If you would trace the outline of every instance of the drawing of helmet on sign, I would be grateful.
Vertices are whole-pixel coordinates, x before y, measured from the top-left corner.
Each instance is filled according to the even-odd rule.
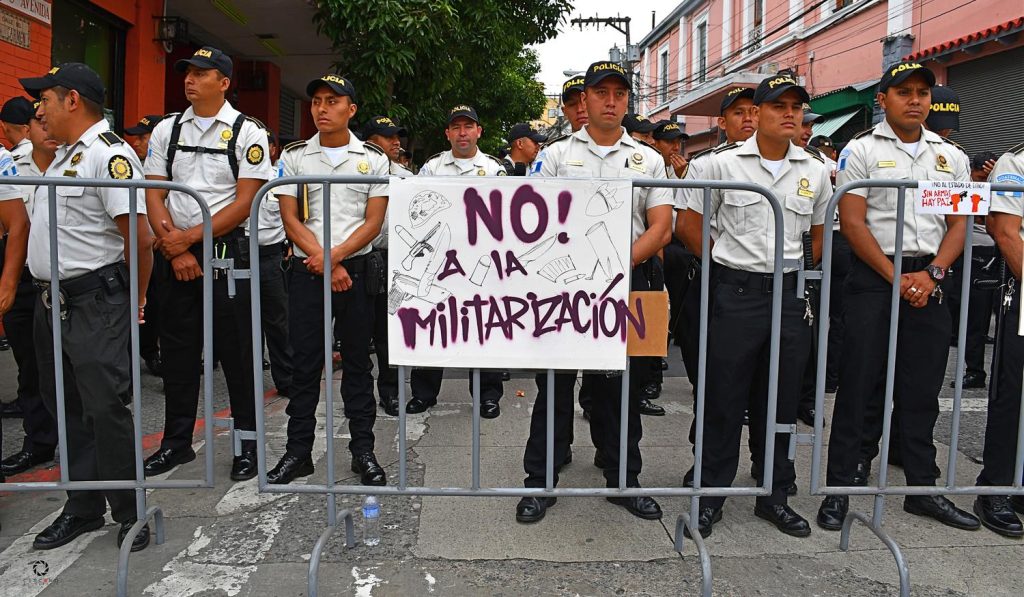
[[[427,223],[427,221],[440,212],[450,208],[452,204],[445,196],[433,191],[424,191],[415,195],[409,206],[409,218],[413,228],[417,228]]]

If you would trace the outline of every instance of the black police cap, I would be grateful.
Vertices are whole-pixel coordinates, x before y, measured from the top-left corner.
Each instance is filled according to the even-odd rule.
[[[124,134],[134,136],[150,133],[154,130],[155,126],[163,119],[163,115],[147,115],[140,119],[136,126],[124,129]]]
[[[32,101],[26,98],[20,96],[9,99],[0,110],[0,121],[16,125],[27,125],[35,113]]]
[[[362,131],[364,138],[374,135],[379,135],[384,137],[388,137],[396,135],[403,137],[408,136],[407,130],[403,127],[401,127],[394,123],[391,118],[383,115],[378,115],[370,119],[364,126]]]
[[[311,98],[320,87],[326,86],[338,95],[347,96],[354,99],[356,92],[354,86],[350,80],[339,75],[333,74],[328,74],[311,81],[306,85],[306,94]]]
[[[175,71],[179,73],[184,73],[189,65],[202,69],[216,69],[229,79],[232,75],[233,65],[231,58],[220,50],[210,46],[204,46],[195,52],[192,57],[178,60],[174,66]]]
[[[77,91],[81,96],[101,105],[105,102],[105,86],[97,73],[85,64],[79,63],[67,63],[51,68],[47,73],[41,77],[18,79],[22,86],[32,97],[38,99],[42,91],[58,86]]]
[[[720,108],[720,114],[723,114],[735,102],[742,98],[753,100],[755,92],[753,88],[743,87],[735,87],[728,90],[725,96],[723,97]]]
[[[880,93],[885,93],[890,86],[896,85],[901,83],[911,76],[918,74],[922,75],[925,79],[929,86],[934,86],[937,79],[931,70],[917,62],[904,61],[892,65],[886,68],[881,77],[878,88]]]
[[[778,74],[764,79],[758,86],[754,93],[753,102],[756,106],[765,102],[775,100],[790,90],[795,90],[801,102],[806,103],[810,101],[809,93],[800,85],[792,75],[786,74]]]
[[[626,128],[627,133],[631,133],[638,132],[642,134],[650,133],[655,129],[656,125],[644,116],[636,114],[626,114],[623,119],[622,126]]]
[[[625,69],[617,63],[606,61],[592,63],[588,68],[584,80],[584,87],[590,87],[599,83],[609,77],[617,77],[624,83],[627,89],[631,89],[631,84]]]
[[[462,104],[453,107],[449,111],[447,122],[449,125],[456,119],[462,117],[467,118],[478,124],[480,123],[476,110],[471,106]]]
[[[652,135],[655,140],[671,140],[680,139],[687,140],[689,137],[676,122],[669,120],[664,120],[657,123]]]
[[[563,83],[561,98],[563,103],[565,103],[573,93],[584,91],[584,76],[574,76]]]
[[[929,130],[936,131],[947,129],[959,130],[960,101],[958,95],[950,87],[936,85],[932,89],[930,110],[925,123]]]
[[[542,143],[546,141],[547,137],[541,133],[536,131],[527,123],[518,123],[512,126],[508,135],[508,142],[511,143],[521,138],[529,138],[537,143]]]

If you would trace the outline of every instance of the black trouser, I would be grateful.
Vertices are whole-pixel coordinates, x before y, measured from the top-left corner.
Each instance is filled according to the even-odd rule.
[[[707,379],[702,485],[708,487],[730,487],[737,471],[744,410],[749,409],[753,458],[756,463],[763,462],[766,423],[794,424],[801,382],[811,339],[810,330],[804,319],[805,301],[796,295],[796,273],[786,274],[783,284],[776,421],[767,421],[767,399],[769,372],[772,297],[770,276],[715,267],[714,304],[709,324]],[[786,504],[785,488],[795,482],[795,469],[788,457],[789,435],[776,433],[773,464],[773,493],[757,500],[769,504]],[[718,508],[725,502],[723,497],[702,498],[702,506]]]
[[[290,278],[289,325],[291,346],[294,358],[292,391],[286,411],[288,416],[287,453],[299,457],[309,456],[313,448],[321,380],[324,369],[324,321],[323,276],[309,273],[299,258],[294,258]],[[343,262],[352,280],[352,287],[345,292],[332,292],[333,336],[340,344],[342,375],[340,390],[351,437],[349,448],[353,454],[372,452],[374,448],[373,426],[376,418],[376,408],[373,395],[372,363],[369,354],[369,344],[374,328],[374,300],[365,292],[365,257],[357,257]]]
[[[164,288],[166,285],[167,271],[170,266],[158,250],[154,250],[154,255],[152,273],[146,294],[145,323],[140,325],[139,332],[139,348],[141,356],[145,361],[160,357],[159,339],[160,325],[160,309],[163,299]]]
[[[844,288],[847,330],[843,347],[843,361],[833,415],[828,458],[827,484],[834,486],[851,484],[858,460],[876,455],[882,432],[892,284],[855,257]],[[908,485],[934,485],[936,450],[933,441],[933,430],[938,414],[938,394],[943,383],[948,355],[951,323],[948,307],[931,298],[924,308],[915,308],[900,299],[894,387],[894,397],[893,438],[901,455]],[[920,271],[931,261],[930,257],[904,258],[902,269],[904,273]]]
[[[531,418],[530,433],[524,453],[523,464],[527,476],[524,482],[524,487],[545,487],[546,467],[547,389],[547,373],[538,373],[535,379],[538,391]],[[576,378],[576,372],[556,373],[554,377],[555,385],[554,445],[553,460],[555,464],[553,482],[557,486],[560,467],[567,455],[569,447],[573,440],[573,394]]]
[[[130,399],[130,376],[129,363],[130,319],[136,311],[130,303],[129,290],[123,287],[115,290],[96,289],[76,295],[68,288],[68,318],[61,323],[67,448],[69,479],[73,481],[92,480],[123,480],[135,478],[132,412],[128,406]],[[113,519],[118,522],[126,522],[136,517],[134,492],[130,490],[91,491],[69,490],[64,513],[90,519],[101,517],[106,510],[103,497],[109,502]],[[51,311],[37,300],[34,317],[34,337],[40,375],[40,391],[46,407],[56,420],[57,411],[51,317]]]
[[[3,317],[3,325],[18,367],[17,381],[18,385],[17,401],[23,412],[23,428],[25,435],[22,449],[38,454],[53,454],[58,442],[56,418],[47,410],[40,395],[39,372],[37,365],[33,330],[34,322],[34,311],[38,300],[38,292],[27,273],[28,269],[18,285],[15,298],[10,310]],[[46,344],[51,344],[52,340],[46,338]]]
[[[419,398],[428,403],[436,401],[440,391],[444,370],[443,368],[431,369],[415,368],[410,375],[411,390],[413,398]],[[481,402],[486,401],[499,402],[503,394],[502,372],[495,370],[480,370],[480,396]],[[472,375],[471,372],[468,383],[470,395],[472,395]]]
[[[1011,305],[1004,312],[998,339],[999,351],[994,357],[993,365],[996,370],[996,378],[990,382],[987,419],[983,455],[984,466],[977,479],[977,485],[994,486],[1009,486],[1014,482],[1022,386],[1021,382],[1024,365],[1024,337],[1017,334],[1020,321],[1020,299],[1021,285],[1020,280],[1012,280],[1014,287]]]
[[[687,377],[695,394],[698,383],[700,319],[701,295],[701,260],[693,254],[689,261],[683,277],[686,279],[686,286],[681,301],[680,309],[674,329],[678,331],[674,334],[675,342],[680,348],[682,359]],[[713,294],[709,288],[708,296],[710,301]],[[711,314],[711,307],[709,303],[708,313]]]
[[[388,348],[388,334],[387,330],[388,320],[387,308],[388,304],[388,293],[380,293],[373,298],[375,315],[374,338],[375,353],[377,358],[377,390],[379,398],[398,398],[398,375],[397,368],[390,367]],[[385,265],[387,262],[387,251],[382,251]]]
[[[282,269],[284,254],[284,243],[279,243],[259,247],[261,310],[262,327],[269,355],[271,376],[276,388],[288,390],[292,383],[292,356],[288,338],[288,292]]]
[[[166,396],[164,436],[161,445],[162,449],[185,449],[191,446],[199,402],[201,363],[203,356],[203,310],[202,279],[178,281],[171,271],[166,282],[166,300],[162,306],[161,345],[164,386]],[[206,354],[204,358],[220,361],[227,385],[232,416],[236,430],[255,430],[255,406],[253,386],[250,281],[242,278],[235,281],[236,293],[233,298],[228,298],[228,282],[224,272],[216,273],[213,282],[213,354]],[[234,259],[235,268],[249,268],[245,236],[237,233],[228,240],[214,239],[215,252],[226,250],[226,256]],[[191,251],[202,264],[202,245],[192,245]],[[243,450],[255,450],[255,441],[243,440]]]
[[[844,295],[843,286],[852,264],[852,252],[848,242],[839,230],[835,230],[833,238],[833,245],[830,298],[830,304],[827,364],[826,371],[826,386],[837,387],[842,360],[842,347],[845,330],[844,307]]]
[[[978,281],[992,281],[994,277],[991,272],[984,269],[986,265],[992,264],[996,254],[995,247],[985,246],[973,246],[971,284],[969,292],[968,317],[966,333],[965,359],[966,373],[985,376],[985,339],[988,334],[992,319],[993,307],[996,299],[997,291],[991,288],[978,288]]]

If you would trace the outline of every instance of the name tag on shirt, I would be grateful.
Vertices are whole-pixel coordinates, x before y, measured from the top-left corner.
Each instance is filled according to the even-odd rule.
[[[642,164],[632,164],[629,166],[631,170],[632,169],[641,173],[645,173],[646,171],[646,167]]]
[[[568,160],[567,159],[566,164],[570,166],[583,166],[585,162],[581,161],[572,160]]]
[[[897,164],[895,161],[877,161],[877,168],[895,168]]]
[[[814,198],[814,193],[812,190],[805,188],[800,188],[797,192],[799,196],[807,198]]]
[[[64,177],[77,177],[77,171],[75,170],[65,170],[63,174]]]

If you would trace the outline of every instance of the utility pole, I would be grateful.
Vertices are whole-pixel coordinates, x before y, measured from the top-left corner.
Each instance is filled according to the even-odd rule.
[[[635,113],[636,106],[635,103],[636,90],[637,88],[633,70],[633,64],[631,58],[630,31],[630,17],[577,17],[570,20],[572,25],[578,25],[582,31],[584,25],[595,25],[599,27],[603,25],[610,27],[624,34],[626,39],[625,58],[625,66],[632,90],[633,90],[629,95],[628,112],[631,114]]]

